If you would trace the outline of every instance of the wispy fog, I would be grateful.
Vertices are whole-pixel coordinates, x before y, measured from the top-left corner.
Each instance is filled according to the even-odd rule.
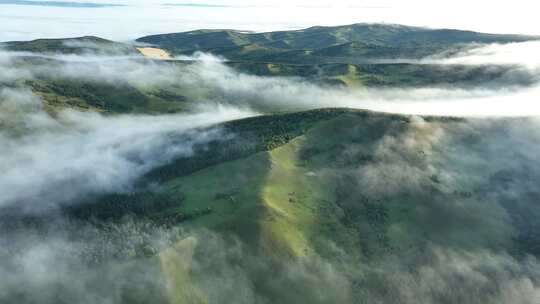
[[[192,154],[192,146],[225,136],[217,129],[199,131],[211,125],[260,113],[330,107],[345,107],[404,114],[474,117],[499,116],[540,116],[538,101],[540,87],[534,86],[525,88],[513,85],[515,75],[512,69],[497,82],[505,85],[468,89],[447,87],[401,88],[359,88],[323,87],[299,78],[263,77],[241,73],[228,66],[226,60],[207,54],[196,54],[192,57],[182,57],[172,61],[157,61],[136,57],[101,56],[90,48],[90,52],[80,55],[47,55],[1,52],[0,59],[3,69],[0,81],[8,86],[0,91],[0,140],[3,148],[0,152],[0,168],[4,174],[0,178],[0,205],[21,204],[28,201],[39,201],[41,205],[48,206],[54,202],[68,202],[79,196],[101,192],[128,191],[135,180],[153,168],[164,164],[177,157]],[[65,110],[52,116],[44,110],[43,100],[20,84],[22,80],[57,79],[109,84],[113,86],[129,85],[140,89],[173,88],[189,94],[191,113],[185,114],[150,116],[144,115],[104,116],[96,113]],[[509,64],[513,60],[517,70],[524,69],[528,71],[533,83],[538,81],[538,65],[534,58],[540,43],[523,43],[519,44],[482,46],[452,59],[441,59],[442,64],[452,61],[469,64],[482,63]],[[180,134],[185,134],[184,141],[177,140]]]
[[[516,64],[538,69],[540,65],[540,59],[536,56],[537,52],[540,48],[540,41],[533,41],[529,42],[503,44],[491,44],[482,46],[482,45],[454,55],[452,57],[433,62],[439,63],[454,64]]]
[[[47,303],[372,303],[538,303],[540,299],[540,267],[536,218],[540,217],[538,186],[540,162],[539,87],[516,85],[518,77],[528,77],[531,83],[538,83],[537,43],[501,46],[494,45],[471,50],[452,59],[437,59],[439,63],[482,64],[511,64],[516,68],[482,88],[428,87],[404,88],[348,88],[318,85],[299,78],[261,77],[239,72],[230,67],[225,60],[205,53],[169,61],[157,61],[136,57],[103,56],[94,53],[72,56],[51,54],[43,55],[0,52],[0,212],[18,207],[33,216],[23,224],[1,213],[0,232],[0,302]],[[60,218],[38,218],[43,209],[73,204],[86,196],[133,191],[135,182],[146,173],[177,158],[193,156],[195,146],[236,136],[219,127],[219,123],[265,113],[327,107],[345,107],[406,114],[455,115],[458,119],[351,114],[340,117],[341,123],[327,128],[329,143],[315,131],[305,135],[297,155],[313,155],[305,161],[313,178],[318,178],[335,193],[334,205],[314,227],[333,221],[340,230],[331,237],[317,230],[309,241],[322,253],[308,252],[301,258],[266,250],[228,233],[226,225],[212,232],[191,226],[184,231],[146,219],[125,218],[107,223]],[[187,95],[185,112],[174,114],[120,114],[50,108],[44,96],[31,91],[26,81],[45,81],[53,79],[133,87],[139,90],[175,90]],[[377,211],[388,207],[393,211],[382,229]],[[290,161],[295,170],[306,170]],[[387,235],[393,247],[385,245]],[[253,174],[249,167],[242,174]],[[281,212],[271,215],[280,220]],[[530,116],[522,118],[499,116]]]
[[[0,81],[4,81],[32,77],[55,77],[98,82],[104,82],[115,85],[125,83],[142,88],[163,87],[173,86],[191,94],[198,104],[224,104],[241,107],[249,107],[258,111],[276,111],[310,109],[324,107],[346,107],[407,114],[469,116],[527,116],[540,114],[537,104],[538,86],[540,71],[535,54],[540,51],[540,44],[535,42],[504,45],[481,46],[452,58],[438,59],[428,62],[444,64],[455,63],[470,65],[503,64],[508,66],[507,71],[483,86],[467,88],[450,86],[405,88],[349,88],[323,87],[298,78],[270,77],[261,77],[239,72],[228,66],[223,58],[217,58],[207,54],[197,54],[193,57],[180,57],[173,61],[155,61],[143,59],[120,57],[107,57],[79,55],[49,55],[45,58],[60,60],[48,63],[21,68],[7,63],[25,54],[1,53],[0,58],[6,67],[6,73],[0,76]]]
[[[3,148],[0,153],[0,169],[3,173],[0,179],[0,189],[3,194],[0,200],[0,206],[19,204],[29,208],[50,207],[52,203],[68,203],[89,194],[129,191],[133,182],[148,171],[177,157],[191,155],[193,145],[229,136],[221,133],[219,129],[199,130],[221,122],[253,115],[253,113],[228,107],[219,107],[191,114],[151,116],[140,115],[107,117],[98,114],[69,111],[61,112],[54,118],[42,110],[41,100],[27,91],[4,89],[0,91],[0,142]]]

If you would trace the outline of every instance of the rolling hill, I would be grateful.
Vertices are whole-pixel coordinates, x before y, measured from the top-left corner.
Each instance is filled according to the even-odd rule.
[[[167,51],[174,55],[190,55],[196,52],[206,52],[227,58],[222,64],[246,75],[297,78],[317,85],[354,88],[371,87],[416,88],[420,87],[459,88],[488,88],[506,85],[525,87],[533,85],[537,80],[530,71],[511,65],[459,65],[416,62],[416,60],[435,55],[447,56],[488,43],[506,43],[536,40],[535,36],[500,35],[451,30],[437,30],[395,25],[373,24],[357,24],[337,27],[315,27],[297,31],[261,33],[250,33],[228,30],[201,30],[182,33],[149,36],[138,39],[137,43],[149,44]],[[137,44],[120,43],[89,36],[85,37],[62,39],[42,39],[30,41],[0,43],[0,50],[18,52],[16,57],[11,60],[14,68],[39,70],[29,80],[6,84],[10,86],[25,86],[44,99],[49,110],[72,107],[84,110],[94,110],[110,113],[160,113],[181,112],[201,99],[212,97],[220,93],[175,83],[157,87],[116,81],[103,82],[99,79],[91,81],[80,76],[62,75],[60,68],[69,64],[73,70],[85,71],[89,75],[103,72],[114,61],[115,65],[131,66],[131,62],[137,63],[141,68],[149,66],[167,70],[171,77],[178,77],[185,71],[192,70],[196,62],[188,60],[156,60],[142,56],[137,49]]]
[[[86,36],[84,37],[57,39],[41,39],[30,41],[20,41],[4,42],[0,43],[0,50],[2,49],[15,52],[24,52],[48,54],[73,54],[80,55],[84,54],[89,55],[106,55],[110,56],[117,55],[137,55],[138,53],[136,49],[132,46],[122,43],[115,42],[101,38],[92,36]]]
[[[532,70],[524,69],[516,65],[485,64],[479,65],[374,62],[370,63],[323,63],[279,63],[239,60],[231,60],[213,64],[211,68],[202,62],[191,60],[158,60],[142,57],[134,47],[112,43],[111,49],[85,44],[65,48],[66,41],[57,40],[52,46],[43,46],[40,41],[30,41],[17,46],[23,53],[4,53],[15,54],[4,66],[10,71],[25,70],[17,80],[0,80],[0,84],[7,87],[27,88],[44,100],[46,109],[52,113],[67,107],[113,114],[124,113],[169,113],[182,112],[203,100],[219,98],[227,91],[222,82],[209,79],[205,71],[215,71],[229,77],[247,79],[251,76],[257,76],[260,82],[277,83],[281,79],[288,81],[332,89],[389,88],[433,88],[488,89],[502,86],[519,88],[529,87],[537,83],[538,79]],[[193,83],[189,78],[200,79]],[[121,51],[116,53],[108,50]],[[101,74],[107,76],[96,77]]]
[[[504,287],[490,289],[489,281],[477,282],[460,270],[431,274],[442,276],[436,285],[430,282],[430,274],[414,272],[448,262],[439,254],[461,257],[460,263],[472,263],[467,259],[481,259],[475,264],[466,264],[475,274],[489,276],[498,270],[483,262],[482,254],[489,250],[491,258],[515,259],[516,263],[526,263],[527,256],[539,256],[537,226],[539,192],[524,185],[522,189],[511,185],[538,178],[538,170],[520,165],[535,161],[524,154],[516,160],[508,132],[519,141],[522,135],[520,128],[530,122],[520,120],[481,122],[455,118],[411,117],[342,109],[330,109],[256,117],[227,123],[221,127],[239,136],[202,147],[195,158],[183,158],[147,174],[136,192],[125,195],[106,195],[40,219],[22,218],[24,234],[42,234],[52,230],[57,217],[67,216],[74,223],[93,223],[97,228],[89,235],[87,230],[76,229],[68,233],[73,239],[90,238],[84,253],[85,261],[105,266],[93,270],[103,278],[84,277],[84,283],[93,285],[112,284],[124,297],[113,297],[117,303],[213,303],[226,299],[236,302],[296,303],[307,299],[311,303],[361,303],[375,301],[391,302],[398,299],[408,304],[406,285],[392,279],[397,275],[402,280],[419,280],[430,287],[430,293],[422,296],[422,301],[457,303],[474,293],[477,288],[486,288],[485,292],[475,295],[481,302],[501,297]],[[168,240],[164,249],[151,238],[157,228],[160,236],[179,225],[184,230]],[[2,219],[3,229],[14,232],[21,227],[18,218]],[[459,279],[462,290],[448,294],[447,285]],[[40,296],[40,303],[64,303],[54,296]],[[242,278],[231,287],[217,288],[235,276]],[[512,270],[516,280],[527,276],[520,270]],[[136,276],[142,268],[146,276],[142,283]],[[136,291],[145,283],[145,295]],[[101,241],[109,244],[104,252]],[[59,280],[59,287],[70,285]],[[324,286],[324,293],[313,291]],[[497,153],[507,147],[508,153]],[[131,275],[133,281],[123,281]]]
[[[358,63],[372,59],[386,59],[401,58],[418,59],[437,54],[444,51],[449,53],[463,50],[468,44],[503,43],[520,42],[539,39],[539,37],[514,35],[500,35],[443,29],[439,30],[395,25],[373,24],[355,24],[346,26],[330,27],[314,27],[303,30],[293,31],[261,33],[248,33],[230,30],[203,30],[181,33],[148,36],[137,39],[138,42],[147,43],[164,49],[174,54],[190,54],[196,51],[208,52],[224,56],[230,60],[257,61],[276,63]]]
[[[469,92],[471,100],[489,91],[490,96],[538,85],[538,72],[515,65],[492,64],[472,65],[425,63],[417,59],[451,54],[490,43],[513,43],[540,39],[534,36],[502,35],[379,24],[359,24],[335,27],[316,27],[295,31],[252,33],[229,30],[204,30],[144,37],[131,44],[91,37],[10,42],[0,44],[0,142],[7,159],[31,169],[12,170],[0,187],[15,199],[0,199],[0,276],[0,299],[0,303],[44,304],[93,303],[129,304],[298,303],[415,303],[476,304],[537,303],[540,287],[540,198],[539,123],[537,118],[471,118],[390,114],[336,107],[332,103],[368,91],[367,99],[393,97],[397,108],[402,94]],[[172,59],[158,60],[142,56],[137,48],[142,43],[170,52]],[[221,61],[173,56],[205,52],[228,58]],[[250,113],[233,120],[223,108]],[[31,182],[26,196],[11,190]],[[4,160],[0,165],[6,171],[16,165]],[[323,98],[330,98],[328,103],[317,104]]]

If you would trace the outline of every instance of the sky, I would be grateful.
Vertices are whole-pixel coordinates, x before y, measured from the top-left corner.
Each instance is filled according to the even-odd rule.
[[[537,15],[540,10],[540,0],[491,1],[477,0],[430,1],[426,0],[291,0],[285,1],[269,0],[261,1],[223,0],[92,0],[85,1],[77,0],[0,0],[0,41],[72,37],[90,35],[121,41],[133,40],[144,35],[184,31],[205,28],[223,28],[256,31],[265,31],[299,29],[316,25],[338,25],[367,22],[371,23],[378,22],[391,23],[438,28],[454,28],[496,33],[540,34],[540,22]]]

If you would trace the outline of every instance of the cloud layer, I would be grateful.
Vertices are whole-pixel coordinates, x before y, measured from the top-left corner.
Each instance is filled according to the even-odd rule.
[[[130,191],[133,182],[151,169],[164,164],[177,157],[191,155],[193,146],[224,137],[217,128],[198,132],[197,129],[206,128],[221,122],[253,115],[253,113],[225,107],[220,107],[201,113],[157,116],[129,116],[107,117],[96,114],[67,111],[59,113],[55,119],[41,109],[41,100],[29,92],[3,88],[0,92],[1,125],[0,142],[3,148],[0,154],[0,169],[4,173],[0,179],[0,187],[3,194],[0,200],[0,206],[20,205],[24,208],[48,208],[54,203],[68,203],[90,194]]]
[[[411,202],[412,215],[400,217],[389,229],[394,237],[402,231],[397,254],[388,253],[386,248],[368,248],[380,254],[353,259],[361,253],[342,248],[337,239],[320,239],[331,254],[308,254],[303,257],[273,256],[227,234],[197,230],[185,231],[127,218],[106,225],[60,219],[50,223],[10,227],[10,233],[0,236],[0,287],[0,301],[13,298],[31,303],[115,303],[149,299],[156,304],[174,299],[179,288],[194,302],[269,303],[355,303],[537,303],[540,296],[540,267],[536,258],[526,255],[534,251],[538,194],[540,134],[538,118],[518,119],[461,119],[437,121],[416,117],[389,121],[374,116],[351,119],[331,137],[344,138],[336,148],[335,161],[313,169],[314,176],[335,179],[325,185],[352,183],[346,194],[336,201],[336,208],[353,211],[363,208],[366,201],[376,206]],[[36,211],[60,204],[74,203],[86,195],[131,191],[135,181],[145,173],[180,156],[191,156],[194,146],[229,136],[213,124],[267,112],[343,106],[400,113],[469,116],[539,116],[536,104],[537,87],[523,89],[512,86],[512,72],[505,79],[509,85],[491,89],[420,88],[410,89],[349,89],[319,86],[297,78],[260,77],[239,73],[211,55],[199,55],[171,63],[132,58],[105,57],[94,54],[78,56],[47,55],[46,60],[28,66],[20,61],[26,54],[1,53],[0,96],[0,208],[16,206]],[[49,77],[115,85],[125,84],[142,89],[175,87],[190,93],[193,102],[187,113],[159,115],[108,115],[70,110],[47,112],[41,99],[24,86],[24,81]],[[498,59],[499,45],[461,55],[460,63],[510,63]],[[350,229],[360,228],[357,236],[378,238],[378,226],[360,218]],[[526,56],[515,62],[536,77],[536,66]],[[0,229],[11,223],[3,216]],[[363,251],[372,243],[360,241]],[[357,162],[370,155],[370,163]]]
[[[190,95],[199,104],[224,104],[264,111],[297,110],[325,107],[346,107],[407,114],[466,116],[534,116],[540,114],[536,96],[539,92],[540,68],[534,54],[540,50],[540,44],[533,42],[504,45],[492,45],[476,48],[452,58],[430,59],[429,64],[462,64],[474,66],[479,64],[508,65],[507,72],[483,86],[469,89],[449,87],[424,87],[404,89],[396,88],[371,88],[349,89],[319,86],[298,78],[260,77],[241,73],[227,66],[222,59],[205,54],[197,54],[193,57],[177,57],[178,63],[123,57],[108,57],[92,55],[48,55],[43,58],[56,60],[22,68],[13,61],[29,54],[0,53],[0,60],[5,67],[5,73],[0,77],[0,81],[12,82],[18,79],[44,78],[51,77],[81,81],[104,82],[111,85],[126,84],[141,88],[163,87],[175,87]],[[522,83],[532,83],[530,87],[523,88]],[[195,60],[195,63],[185,64],[184,60]]]

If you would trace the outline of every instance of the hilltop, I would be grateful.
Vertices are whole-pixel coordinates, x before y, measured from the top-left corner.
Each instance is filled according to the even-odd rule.
[[[361,303],[354,299],[376,300],[391,303],[397,296],[406,300],[407,286],[393,280],[395,274],[412,280],[411,276],[429,285],[429,274],[414,272],[423,267],[436,267],[449,255],[480,274],[490,276],[492,270],[477,260],[488,250],[493,258],[503,257],[520,261],[527,256],[539,256],[537,227],[540,210],[535,203],[540,194],[527,188],[515,188],[511,194],[506,191],[513,183],[539,178],[537,170],[510,165],[530,161],[527,157],[510,160],[512,153],[497,155],[492,144],[511,150],[512,140],[506,141],[509,123],[527,124],[523,121],[493,121],[489,124],[476,124],[472,121],[454,118],[418,117],[382,114],[349,109],[328,109],[305,112],[274,114],[230,122],[217,126],[237,136],[198,147],[194,157],[181,158],[146,175],[133,193],[103,195],[76,205],[67,206],[62,212],[73,223],[93,223],[98,229],[94,237],[86,230],[74,229],[68,233],[72,239],[90,238],[82,256],[97,265],[95,273],[137,278],[137,272],[144,268],[146,293],[138,293],[136,283],[124,282],[115,288],[125,294],[121,303],[208,303],[225,297],[234,301],[245,301],[246,294],[235,293],[235,289],[219,289],[211,282],[228,282],[234,274],[240,272],[243,280],[234,284],[255,298],[271,302],[292,303],[307,299],[310,303]],[[447,294],[445,287],[433,286],[432,294],[424,295],[429,302],[444,299],[454,303],[474,292],[478,286],[490,287],[456,271],[440,274],[445,285],[460,277],[464,287],[459,293]],[[30,234],[53,230],[58,213],[44,218],[22,218]],[[184,231],[179,238],[170,238],[165,249],[155,244],[151,237],[156,229],[163,233],[180,226]],[[1,219],[6,231],[22,229],[16,216]],[[477,295],[483,300],[499,294],[494,291]],[[471,161],[482,171],[469,168]],[[470,254],[461,260],[459,252]],[[324,285],[324,292],[313,292]],[[123,265],[121,270],[111,265]]]
[[[209,52],[217,55],[221,55],[231,60],[254,61],[276,63],[359,63],[372,59],[385,59],[400,58],[419,59],[445,51],[449,54],[463,49],[468,44],[503,43],[520,42],[540,39],[534,36],[488,34],[475,32],[445,29],[431,29],[398,25],[374,24],[355,24],[346,26],[328,27],[313,27],[303,30],[262,33],[248,33],[231,30],[201,30],[182,33],[155,35],[140,38],[135,41],[151,44],[164,49],[174,54],[189,54],[196,51]]]
[[[116,42],[93,36],[85,36],[83,37],[52,39],[40,39],[29,41],[13,41],[0,43],[0,48],[8,51],[37,53],[48,54],[80,54],[107,55],[117,55],[138,54],[134,47],[127,44]]]

